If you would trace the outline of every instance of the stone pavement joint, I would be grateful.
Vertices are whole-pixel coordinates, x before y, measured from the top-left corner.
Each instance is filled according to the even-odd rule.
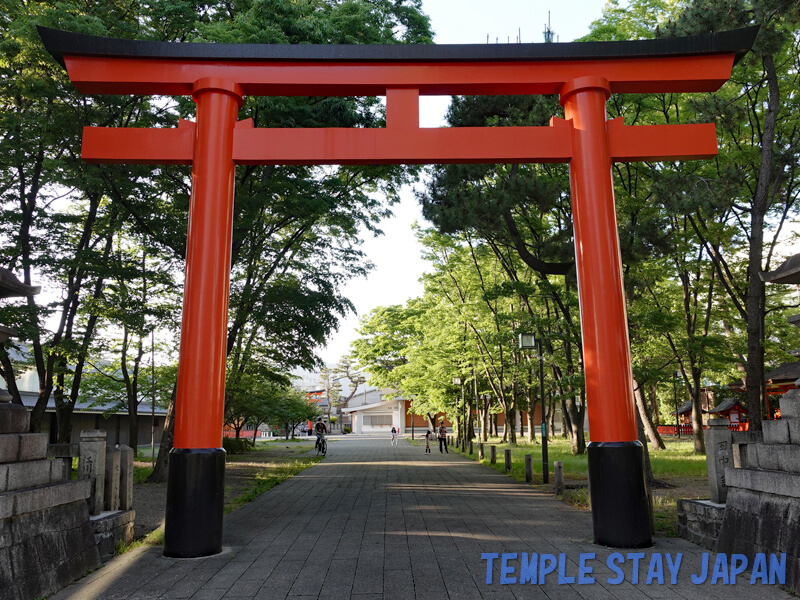
[[[593,545],[591,516],[543,492],[453,453],[424,455],[424,446],[412,446],[402,440],[394,447],[387,438],[347,436],[330,444],[327,459],[275,487],[252,502],[225,517],[224,551],[218,556],[184,560],[163,557],[161,548],[140,548],[113,559],[107,565],[57,594],[51,600],[135,600],[139,599],[244,600],[689,600],[789,599],[793,597],[775,586],[749,585],[749,577],[739,576],[737,585],[692,584],[690,575],[699,572],[704,549],[678,538],[656,538],[654,548],[629,552],[643,552],[637,584],[631,584],[630,562],[622,565],[627,581],[615,586],[606,581],[614,575],[605,560],[613,552],[628,553]],[[565,576],[576,576],[581,553],[595,553],[593,585],[557,584],[557,571],[548,575],[543,585],[501,584],[501,560],[493,560],[492,584],[486,584],[487,561],[481,559],[481,553],[517,553],[517,560],[507,563],[516,570],[508,576],[518,578],[522,553],[565,554]],[[683,558],[677,583],[658,584],[644,584],[651,555],[682,553]]]

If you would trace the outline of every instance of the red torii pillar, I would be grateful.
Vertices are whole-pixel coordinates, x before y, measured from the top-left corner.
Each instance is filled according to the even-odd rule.
[[[592,43],[441,46],[293,46],[159,43],[98,38],[39,28],[47,49],[67,70],[77,89],[88,94],[192,95],[197,105],[197,123],[182,121],[177,129],[85,128],[82,154],[87,161],[102,163],[193,164],[174,445],[170,461],[164,554],[177,557],[205,556],[221,551],[225,452],[221,449],[234,175],[235,164],[371,164],[569,162],[590,434],[589,469],[595,543],[618,547],[651,546],[649,507],[633,396],[627,323],[611,169],[612,162],[706,158],[717,154],[714,124],[625,127],[621,119],[606,121],[605,102],[611,93],[695,92],[717,90],[729,77],[732,64],[750,48],[757,32],[754,28],[691,38]],[[387,96],[387,128],[381,129],[254,129],[251,121],[236,122],[243,95]],[[419,129],[419,94],[440,95],[559,94],[567,119],[552,119],[549,127]]]

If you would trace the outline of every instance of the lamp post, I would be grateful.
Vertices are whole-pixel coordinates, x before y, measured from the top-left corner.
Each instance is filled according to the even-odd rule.
[[[466,408],[464,394],[464,388],[463,383],[460,377],[454,377],[452,381],[454,385],[461,385],[462,412],[462,426],[463,432],[461,436],[461,451],[465,453],[466,445]]]
[[[519,349],[536,349],[538,355],[539,371],[539,386],[542,406],[541,415],[542,413],[541,426],[542,448],[543,478],[543,483],[549,483],[549,464],[547,438],[547,429],[544,393],[543,358],[541,339],[536,337],[532,334],[526,333],[519,333]]]

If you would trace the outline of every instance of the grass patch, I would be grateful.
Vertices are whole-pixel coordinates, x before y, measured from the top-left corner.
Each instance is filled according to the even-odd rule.
[[[650,451],[650,459],[655,479],[669,480],[675,478],[706,478],[707,472],[705,455],[694,455],[693,440],[665,437],[666,450]],[[522,440],[515,446],[500,443],[500,438],[491,438],[484,444],[485,458],[479,462],[505,474],[504,450],[511,449],[512,469],[506,474],[520,481],[525,482],[524,458],[526,454],[532,454],[534,477],[534,485],[542,485],[542,461],[541,444]],[[588,477],[587,455],[573,456],[570,451],[569,441],[560,437],[548,438],[548,458],[550,470],[550,483],[554,480],[553,466],[555,461],[563,461],[565,481],[586,481]],[[678,537],[677,505],[674,499],[658,494],[653,494],[653,512],[656,534],[668,537]],[[565,490],[562,500],[580,508],[589,509],[588,487],[576,487]],[[490,463],[490,445],[495,445],[497,461],[494,465]],[[468,452],[463,455],[477,461],[477,444],[474,452],[471,456]],[[449,449],[460,453],[460,445]]]
[[[664,437],[666,449],[657,451],[650,450],[649,455],[655,478],[672,477],[703,477],[707,476],[706,456],[694,454],[694,446],[691,440],[687,441]]]
[[[323,459],[323,457],[305,457],[301,459],[278,462],[264,463],[263,468],[258,471],[253,479],[249,488],[243,493],[226,501],[224,511],[227,514],[255,499],[280,483]]]
[[[657,534],[667,537],[679,537],[678,528],[678,524],[677,505],[675,501],[670,501],[663,497],[653,495],[653,514],[655,529]]]
[[[584,509],[589,509],[590,505],[589,494],[588,487],[580,487],[578,488],[571,488],[565,489],[562,498],[563,501],[574,506]]]
[[[148,478],[151,474],[153,470],[153,466],[138,466],[134,465],[133,481],[134,485],[146,483]]]
[[[655,478],[674,477],[706,477],[706,460],[704,455],[694,455],[692,441],[665,439],[666,449],[655,452],[650,449],[650,460]],[[499,438],[491,438],[485,444],[485,457],[482,463],[489,465],[489,445],[495,445],[497,450],[497,464],[491,466],[500,472],[504,472],[504,449],[511,449],[512,468],[511,475],[524,482],[524,454],[531,454],[534,464],[534,479],[542,480],[542,447],[540,443],[531,444],[527,440],[518,442],[516,446],[501,444]],[[553,473],[553,463],[560,460],[563,464],[565,480],[583,480],[588,478],[587,455],[572,456],[569,441],[560,437],[548,438],[548,458],[551,477]],[[471,457],[477,458],[477,443],[475,452]],[[453,450],[460,451],[458,446]]]
[[[293,443],[314,442],[317,438],[314,436],[306,436],[302,437],[298,436],[293,438],[286,439],[282,437],[276,437],[270,438],[266,440],[258,440],[257,445],[265,444],[278,443]]]
[[[144,546],[163,546],[165,530],[164,526],[161,526],[143,538],[126,544],[120,541],[117,545],[116,550],[116,555],[123,554],[137,548]]]

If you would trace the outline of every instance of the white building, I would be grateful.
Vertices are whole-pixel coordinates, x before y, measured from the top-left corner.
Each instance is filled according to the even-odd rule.
[[[342,410],[342,412],[351,416],[352,433],[356,434],[377,433],[389,433],[394,426],[400,434],[405,433],[405,399],[397,398],[389,400],[384,397],[395,392],[395,390],[373,388],[364,388],[359,390]]]

